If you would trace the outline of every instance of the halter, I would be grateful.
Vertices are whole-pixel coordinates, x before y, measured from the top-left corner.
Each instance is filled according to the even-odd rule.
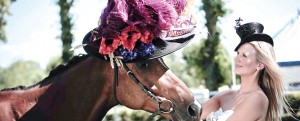
[[[123,66],[127,74],[142,90],[145,93],[153,100],[158,103],[158,110],[148,117],[146,121],[150,121],[151,120],[157,115],[170,113],[174,111],[174,103],[171,101],[167,99],[163,100],[159,99],[158,96],[154,95],[151,91],[140,82],[132,72],[127,66],[126,63],[123,63]],[[122,104],[118,101],[116,93],[117,89],[116,89],[118,85],[118,68],[116,60],[114,58],[113,62],[114,66],[114,92],[115,98],[118,104]],[[161,108],[161,104],[164,102],[168,103],[170,104],[170,108],[167,110],[166,111]]]

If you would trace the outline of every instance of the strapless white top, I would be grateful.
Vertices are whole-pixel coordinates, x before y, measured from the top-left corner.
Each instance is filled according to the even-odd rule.
[[[218,108],[220,109],[215,112],[210,113],[206,119],[206,121],[225,121],[235,112],[232,110],[227,110],[223,112],[222,108]]]

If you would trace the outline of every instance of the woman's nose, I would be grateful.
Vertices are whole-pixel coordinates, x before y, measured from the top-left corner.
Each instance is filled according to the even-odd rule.
[[[234,57],[234,61],[236,62],[240,61],[239,56],[238,55]]]

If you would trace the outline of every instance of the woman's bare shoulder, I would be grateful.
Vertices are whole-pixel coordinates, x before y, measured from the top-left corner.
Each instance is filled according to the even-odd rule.
[[[238,92],[235,90],[227,90],[225,91],[224,91],[220,93],[219,94],[220,97],[228,97],[236,94]]]
[[[248,98],[251,100],[258,100],[256,101],[260,104],[267,104],[268,106],[268,101],[269,103],[267,96],[263,93],[265,92],[260,91],[256,91],[258,92],[254,92],[250,94],[249,94]]]
[[[247,106],[246,107],[250,105],[248,104],[251,104],[251,108],[254,108],[263,109],[261,108],[265,109],[263,108],[267,109],[269,101],[268,100],[267,96],[261,91],[257,91],[257,92],[250,93],[249,95],[245,97],[244,101],[241,103],[239,107],[243,107]]]

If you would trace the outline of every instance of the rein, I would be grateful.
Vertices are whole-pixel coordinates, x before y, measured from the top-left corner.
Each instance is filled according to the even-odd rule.
[[[174,112],[174,103],[171,101],[167,99],[162,100],[157,96],[151,92],[148,88],[143,85],[132,72],[127,66],[126,63],[124,63],[122,64],[127,74],[143,91],[145,93],[153,100],[158,103],[158,110],[148,117],[146,121],[150,121],[151,120],[157,115],[171,113],[173,110]],[[118,101],[117,97],[116,92],[117,94],[117,89],[116,89],[118,85],[118,68],[116,60],[113,60],[114,68],[114,92],[115,98],[118,104],[122,104]],[[167,110],[162,109],[161,106],[161,104],[164,102],[168,103],[170,104],[170,108]]]

